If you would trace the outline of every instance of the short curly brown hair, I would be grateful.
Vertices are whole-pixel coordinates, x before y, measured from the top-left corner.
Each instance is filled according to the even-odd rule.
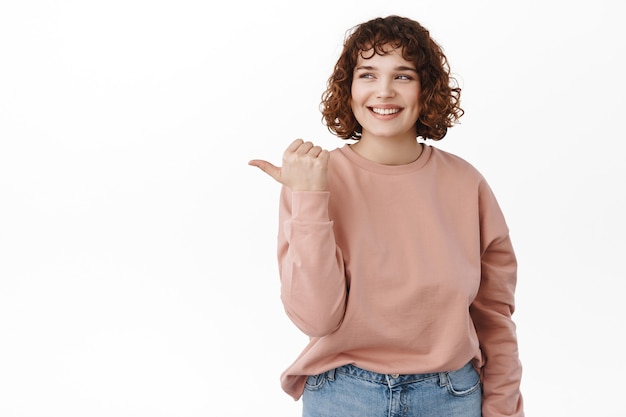
[[[421,110],[419,118],[416,123],[417,136],[425,139],[440,140],[446,135],[447,129],[453,126],[465,112],[460,106],[460,96],[461,90],[455,78],[451,76],[448,61],[442,49],[430,36],[429,31],[417,22],[408,18],[393,15],[383,18],[379,17],[356,26],[347,32],[342,52],[327,83],[327,88],[322,96],[321,109],[323,121],[331,133],[343,139],[360,139],[362,130],[351,109],[351,89],[354,70],[359,54],[373,49],[376,54],[385,55],[385,47],[401,48],[404,59],[413,63],[417,69],[421,86],[420,100]]]

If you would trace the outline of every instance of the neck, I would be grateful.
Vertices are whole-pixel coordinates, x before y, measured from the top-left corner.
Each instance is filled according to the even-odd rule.
[[[422,152],[422,145],[418,142],[416,138],[411,138],[403,140],[384,139],[375,139],[368,137],[363,137],[358,141],[350,146],[359,155],[370,161],[386,165],[404,165],[413,162],[418,159]]]

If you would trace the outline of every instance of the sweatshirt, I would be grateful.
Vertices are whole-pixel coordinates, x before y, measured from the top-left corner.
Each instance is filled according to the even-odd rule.
[[[331,150],[328,169],[328,191],[293,191],[283,186],[280,197],[277,253],[281,286],[281,301],[290,320],[309,337],[309,343],[281,377],[282,389],[296,400],[301,397],[307,377],[347,364],[383,374],[404,374],[454,371],[471,361],[480,374],[483,392],[483,417],[524,416],[520,389],[521,373],[515,324],[512,319],[517,272],[517,263],[506,222],[492,191],[482,175],[464,159],[423,143],[423,152],[416,161],[403,165],[382,165],[363,158],[348,145]]]

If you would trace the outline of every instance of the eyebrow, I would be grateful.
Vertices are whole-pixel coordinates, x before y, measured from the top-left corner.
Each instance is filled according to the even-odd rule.
[[[417,71],[415,68],[406,66],[398,66],[393,69],[396,71],[412,71],[417,73]],[[378,69],[376,67],[370,66],[359,66],[355,68],[355,71],[362,70],[370,71]]]

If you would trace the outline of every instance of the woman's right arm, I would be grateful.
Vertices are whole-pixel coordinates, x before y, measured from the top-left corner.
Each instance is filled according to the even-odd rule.
[[[312,337],[319,337],[333,332],[343,320],[347,294],[345,274],[341,252],[335,242],[332,222],[328,213],[329,192],[327,186],[327,177],[329,152],[301,139],[297,139],[288,146],[283,155],[281,168],[263,160],[253,160],[248,163],[257,167],[277,181],[282,184],[279,217],[278,256],[281,284],[281,298],[287,315],[304,333]]]
[[[336,245],[333,228],[333,223],[329,218],[328,211],[329,191],[292,191],[286,187],[282,187],[279,212],[278,257],[281,285],[281,297],[286,313],[295,325],[310,337],[319,337],[331,333],[338,328],[344,317],[347,294],[345,273],[341,251]]]

